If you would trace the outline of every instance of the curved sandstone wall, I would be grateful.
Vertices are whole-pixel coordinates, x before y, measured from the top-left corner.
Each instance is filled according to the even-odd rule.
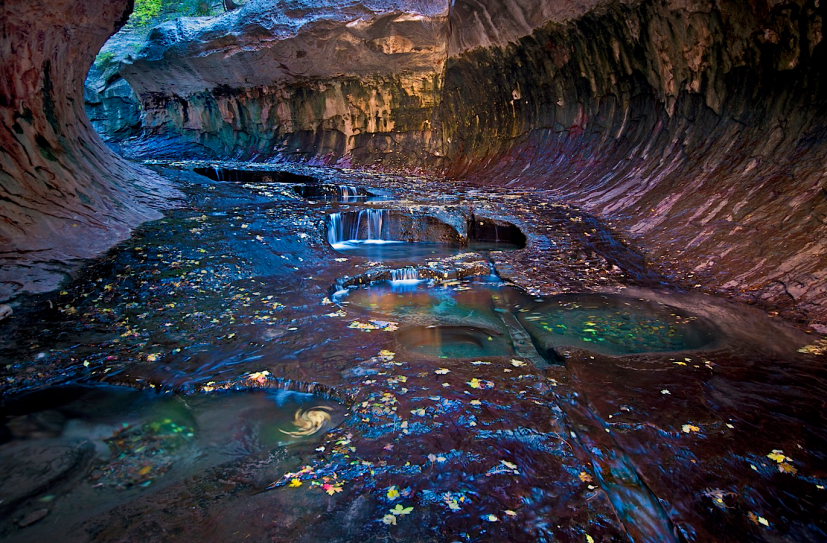
[[[499,25],[467,25],[464,21],[501,21],[503,12],[520,13],[513,5],[481,0],[458,0],[452,27],[465,29],[454,42],[446,70],[440,114],[451,175],[504,184],[552,189],[553,194],[611,220],[645,249],[666,272],[682,276],[689,285],[700,284],[787,310],[789,316],[827,321],[827,46],[823,38],[824,6],[812,1],[778,3],[675,0],[670,2],[608,3],[579,15],[571,11],[516,40],[502,38]]]
[[[174,195],[157,176],[131,165],[108,150],[88,123],[83,108],[83,82],[97,52],[105,41],[126,19],[132,8],[131,2],[124,0],[81,2],[70,0],[7,0],[2,3],[0,48],[3,52],[2,76],[0,80],[0,301],[22,291],[40,291],[54,289],[75,260],[94,256],[128,235],[136,224],[161,216],[154,208],[165,205],[165,198]]]
[[[678,0],[561,0],[370,0],[362,1],[255,0],[219,18],[170,21],[154,30],[139,57],[120,71],[143,100],[145,137],[128,147],[147,156],[269,158],[296,158],[330,164],[422,169],[476,181],[546,189],[607,219],[649,253],[656,265],[688,282],[767,303],[793,316],[827,324],[827,76],[827,51],[823,37],[826,3],[815,0],[772,1]],[[161,184],[111,155],[92,134],[82,112],[81,84],[95,52],[128,10],[127,2],[87,3],[12,0],[3,4],[4,50],[16,51],[3,68],[13,76],[2,80],[3,148],[1,178],[4,202],[0,234],[4,259],[64,259],[92,254],[128,232],[129,227],[155,215],[147,187]],[[4,265],[5,289],[16,288],[19,273]]]

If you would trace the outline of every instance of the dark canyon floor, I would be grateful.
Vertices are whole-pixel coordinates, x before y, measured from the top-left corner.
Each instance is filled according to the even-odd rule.
[[[188,201],[87,266],[58,292],[21,298],[13,316],[0,323],[3,409],[0,461],[3,471],[0,538],[7,541],[330,541],[827,541],[827,368],[823,341],[755,308],[705,294],[653,271],[642,256],[599,221],[538,191],[478,187],[436,180],[317,168],[291,168],[292,174],[238,174],[198,164],[155,163],[152,167],[178,184]],[[388,238],[415,239],[415,243],[379,243]]]

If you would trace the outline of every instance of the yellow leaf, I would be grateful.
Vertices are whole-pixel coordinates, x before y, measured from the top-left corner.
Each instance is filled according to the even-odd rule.
[[[393,486],[388,489],[387,494],[387,498],[390,500],[394,500],[400,496],[400,494],[398,490],[395,486]]]
[[[300,487],[303,484],[301,480],[297,478],[293,478],[290,482],[288,486],[292,488]]]
[[[787,462],[783,462],[777,466],[780,472],[784,473],[788,473],[794,475],[797,473],[797,469],[793,466]]]
[[[689,424],[686,424],[682,426],[682,430],[684,433],[697,432],[701,429],[697,426]]]
[[[789,462],[793,460],[784,454],[783,455],[783,451],[778,449],[774,449],[771,453],[766,456],[778,463],[782,463],[786,461]]]
[[[586,472],[582,471],[579,475],[579,479],[583,482],[592,482],[593,480],[592,476]]]

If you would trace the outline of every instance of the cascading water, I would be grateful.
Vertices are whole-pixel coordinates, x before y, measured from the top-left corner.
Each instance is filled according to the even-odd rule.
[[[391,281],[418,281],[420,278],[418,270],[415,268],[410,266],[408,267],[391,270]]]
[[[403,292],[414,291],[418,288],[419,284],[427,280],[422,278],[415,267],[409,266],[407,267],[391,270],[391,279],[390,284],[393,292]]]
[[[356,214],[352,213],[334,213],[330,215],[328,225],[328,242],[336,249],[344,248],[347,244],[360,243],[391,243],[395,241],[387,239],[386,225],[387,210],[366,209],[360,211]]]
[[[340,200],[344,202],[354,202],[359,200],[364,199],[364,195],[359,193],[357,187],[349,185],[339,185],[338,188]]]

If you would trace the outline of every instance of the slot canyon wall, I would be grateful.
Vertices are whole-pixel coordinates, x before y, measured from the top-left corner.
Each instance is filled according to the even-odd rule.
[[[422,171],[476,182],[545,189],[610,221],[663,270],[685,281],[779,308],[786,315],[827,327],[827,58],[823,34],[825,7],[820,0],[782,2],[706,0],[565,0],[384,0],[348,1],[255,0],[219,18],[174,20],[152,30],[142,50],[118,71],[141,99],[143,136],[124,146],[133,157],[177,159],[203,157],[278,160]],[[72,209],[100,240],[105,229],[124,236],[130,226],[153,215],[148,190],[162,185],[114,157],[93,137],[81,109],[80,86],[96,49],[124,18],[126,3],[60,1],[13,11],[22,2],[5,2],[4,38],[12,49],[31,48],[3,68],[18,75],[3,82],[4,141],[19,150],[3,154],[3,192],[15,195],[23,178],[37,218],[22,205],[4,206],[3,244],[39,248],[22,234],[27,225],[41,225],[43,243],[71,255],[85,250],[62,216],[52,217],[41,210]],[[69,194],[68,203],[48,203],[55,190]],[[44,36],[30,43],[23,35]],[[61,78],[48,77],[59,66]]]
[[[139,223],[162,216],[158,209],[169,205],[176,194],[161,178],[122,159],[105,146],[87,121],[83,102],[83,84],[92,61],[104,42],[125,22],[132,9],[132,1],[122,0],[80,2],[73,0],[6,0],[0,4],[2,75],[0,79],[0,301],[24,291],[37,292],[54,289],[78,260],[93,257],[127,236]]]
[[[604,4],[568,20],[549,23],[515,40],[518,30],[502,36],[499,21],[519,8],[482,0],[457,1],[440,110],[449,175],[492,183],[551,189],[554,195],[608,219],[637,243],[667,275],[680,276],[688,285],[701,284],[787,311],[788,316],[827,321],[827,49],[823,37],[824,5],[816,1],[784,2],[675,1]]]
[[[401,167],[413,164],[434,168],[440,152],[441,138],[434,124],[443,68],[447,53],[448,10],[444,1],[394,0],[355,2],[324,2],[255,0],[215,20],[180,19],[162,24],[153,30],[136,59],[122,65],[120,72],[142,99],[144,131],[153,138],[132,151],[147,156],[201,156],[234,157],[242,159],[282,157],[343,165],[381,163],[385,167]]]
[[[155,31],[138,59],[121,71],[142,98],[150,139],[138,152],[299,159],[331,164],[425,169],[476,182],[545,189],[604,218],[646,251],[658,268],[690,285],[698,284],[783,310],[787,316],[827,324],[827,49],[823,37],[824,6],[815,0],[780,2],[705,0],[578,2],[459,0],[452,2],[347,3],[255,2],[219,21],[196,27],[194,23],[168,23]],[[159,136],[173,143],[159,146]]]

